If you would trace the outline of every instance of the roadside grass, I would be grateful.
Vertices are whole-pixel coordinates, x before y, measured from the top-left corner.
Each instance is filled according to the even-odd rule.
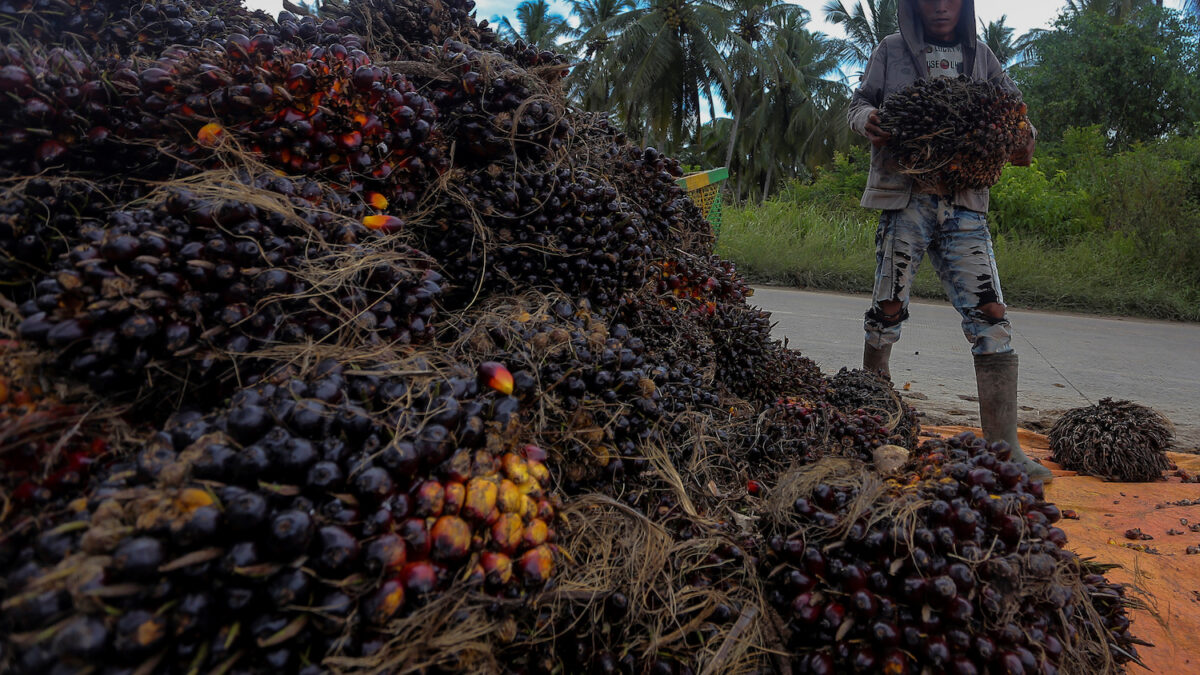
[[[996,255],[1006,302],[1013,307],[1193,321],[1200,321],[1200,279],[1176,278],[1164,273],[1130,236],[1117,232],[1092,232],[1059,244],[1050,244],[1031,236],[1006,233],[995,235]],[[743,274],[755,282],[787,284],[814,289],[869,293],[872,287],[875,261],[874,246],[877,212],[809,202],[769,200],[762,205],[725,209],[716,252],[736,263]],[[919,273],[913,290],[916,297],[946,298],[940,284],[926,262]]]

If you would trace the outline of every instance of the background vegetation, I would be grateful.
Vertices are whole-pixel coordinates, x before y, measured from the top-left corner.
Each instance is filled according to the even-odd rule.
[[[1008,167],[992,192],[991,224],[1006,302],[1015,306],[1061,309],[1199,321],[1200,317],[1200,137],[1177,136],[1106,154],[1107,137],[1098,126],[1068,130],[1063,142],[1044,150],[1030,168]],[[867,153],[857,149],[839,156],[811,182],[795,182],[762,204],[726,210],[718,242],[718,252],[738,262],[743,272],[757,280],[824,289],[870,292],[874,269],[874,237],[878,213],[857,206],[866,178]],[[946,297],[927,263],[918,276],[914,294],[926,297]]]
[[[808,29],[809,15],[803,8],[778,0],[574,0],[570,19],[552,14],[545,0],[528,0],[498,27],[505,36],[580,56],[569,80],[577,104],[614,115],[633,138],[682,158],[687,165],[731,168],[724,199],[736,205],[727,210],[718,248],[755,278],[832,289],[869,291],[873,275],[876,214],[856,206],[866,179],[866,145],[844,124],[852,83],[879,40],[896,30],[896,0],[829,0],[822,11],[847,34],[839,40]],[[1030,169],[1008,168],[993,193],[991,218],[1007,301],[1017,305],[1200,320],[1200,0],[1187,0],[1183,11],[1163,9],[1161,0],[1070,0],[1053,27],[1017,36],[1004,18],[980,26],[980,34],[1021,86],[1040,134],[1037,160]],[[917,294],[942,295],[928,269],[918,278]],[[730,115],[716,116],[717,100]]]

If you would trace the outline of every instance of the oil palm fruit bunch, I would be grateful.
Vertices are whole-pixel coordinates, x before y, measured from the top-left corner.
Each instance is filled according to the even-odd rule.
[[[1105,398],[1095,405],[1073,409],[1063,414],[1048,433],[1053,460],[1069,470],[1120,482],[1148,482],[1161,480],[1163,472],[1170,468],[1170,462],[1165,454],[1175,440],[1173,426],[1167,418],[1150,408],[1131,402]]]
[[[615,307],[624,293],[642,285],[652,233],[631,216],[631,209],[607,182],[558,163],[540,163],[518,171],[480,170],[463,174],[457,186],[462,198],[445,201],[438,217],[414,227],[419,246],[443,263],[448,278],[454,282],[458,300],[468,301],[480,294],[505,293],[517,288],[538,288],[588,299],[598,308]]]
[[[892,444],[907,448],[917,448],[920,426],[915,411],[906,403],[888,382],[876,374],[865,370],[843,368],[831,378],[826,389],[826,400],[843,411],[850,412],[863,409],[879,416],[893,425],[893,431],[888,440]]]
[[[656,258],[667,260],[677,257],[680,251],[697,256],[707,256],[712,254],[712,228],[694,203],[675,181],[684,174],[679,160],[670,157],[652,147],[640,148],[627,143],[619,133],[605,122],[593,121],[586,134],[595,137],[588,142],[598,142],[605,158],[600,165],[624,199],[633,205],[636,215],[651,234],[651,240]]]
[[[434,305],[443,287],[429,257],[361,224],[374,209],[312,181],[262,174],[233,176],[222,182],[203,182],[205,193],[176,186],[150,206],[112,211],[104,224],[82,224],[78,242],[35,283],[34,297],[19,306],[25,317],[18,330],[23,338],[57,352],[60,365],[102,391],[138,387],[147,380],[147,368],[186,382],[189,374],[218,378],[229,365],[225,355],[245,355],[266,346],[310,341],[337,344],[353,337],[361,343],[422,343],[432,338]]]
[[[737,273],[733,263],[714,256],[706,257],[684,255],[655,264],[661,270],[656,276],[656,292],[667,305],[677,309],[682,305],[685,310],[698,316],[713,316],[719,303],[741,304],[747,297],[753,296],[753,291]]]
[[[357,33],[370,36],[369,50],[396,61],[414,61],[431,59],[439,46],[448,39],[458,40],[475,49],[493,51],[499,49],[500,41],[494,32],[488,28],[486,19],[477,23],[472,15],[477,4],[472,0],[448,0],[436,3],[429,3],[422,0],[370,0],[362,1],[328,0],[321,5],[321,14],[339,18],[348,17],[352,20],[351,27]]]
[[[95,2],[75,0],[6,0],[0,7],[0,35],[5,43],[32,39],[44,45],[70,46],[83,45],[99,54],[116,53],[125,56],[137,54],[156,57],[164,48],[175,45],[197,46],[205,39],[222,38],[232,32],[254,33],[269,22],[264,15],[255,17],[238,2],[229,0],[215,0],[202,5],[174,0],[159,0],[144,3],[127,0],[102,0]]]
[[[429,176],[445,166],[441,151],[430,139],[436,119],[436,109],[402,76],[376,64],[360,49],[361,39],[350,34],[329,45],[293,48],[265,33],[250,38],[232,34],[220,49],[199,49],[164,58],[139,73],[143,105],[161,106],[164,115],[182,117],[199,146],[221,144],[226,134],[240,146],[264,157],[270,164],[291,172],[320,176],[346,188],[379,194],[394,208],[413,207]],[[182,143],[185,158],[205,150]]]
[[[1136,658],[1119,594],[1099,583],[1075,555],[1065,549],[1067,535],[1053,524],[1062,516],[1057,506],[1044,501],[1040,481],[1031,481],[1019,462],[1011,462],[1008,448],[966,434],[946,441],[931,441],[922,446],[907,480],[880,482],[853,467],[828,470],[795,500],[788,534],[771,536],[771,565],[778,565],[769,600],[789,620],[791,650],[801,654],[799,673],[856,672],[1055,673],[1084,664],[1096,669],[1110,669]]]
[[[987,188],[998,181],[1003,168],[1016,150],[1025,146],[1032,132],[1026,114],[1026,107],[1017,92],[1007,90],[992,82],[979,82],[960,75],[956,79],[945,78],[923,79],[887,97],[880,108],[881,129],[891,134],[887,147],[902,171],[921,183],[931,186],[942,186],[952,191]]]
[[[237,393],[226,408],[214,414],[179,413],[128,462],[112,464],[91,489],[24,542],[8,542],[17,553],[7,566],[8,589],[3,615],[13,673],[47,672],[55,663],[155,668],[169,672],[218,667],[298,669],[332,654],[359,656],[385,634],[388,623],[436,600],[453,584],[506,598],[541,588],[555,572],[556,507],[545,489],[549,477],[541,448],[522,443],[496,415],[493,403],[502,398],[467,371],[442,379],[362,374],[327,360],[304,378],[283,371]]]
[[[494,163],[534,162],[560,156],[574,134],[573,126],[565,114],[565,107],[543,91],[549,86],[543,78],[532,74],[514,60],[490,58],[491,52],[483,52],[457,40],[446,40],[432,61],[440,78],[429,83],[430,97],[438,110],[443,133],[455,139],[455,164],[479,167]]]
[[[820,386],[822,377],[815,363],[795,351],[787,348],[771,337],[771,319],[769,313],[745,304],[724,303],[716,306],[713,316],[705,320],[716,350],[716,380],[737,395],[761,404],[771,404],[781,397],[809,394]]]
[[[550,296],[551,301],[543,307],[530,308],[518,303],[486,309],[464,340],[482,353],[495,354],[512,369],[515,386],[514,397],[522,403],[522,419],[536,421],[545,430],[544,439],[556,454],[556,467],[568,492],[576,492],[641,472],[648,466],[644,446],[683,431],[676,423],[676,412],[717,405],[719,401],[696,367],[668,361],[648,352],[644,341],[622,323],[611,323],[604,315],[592,312],[585,302],[575,303],[562,296]]]
[[[569,55],[555,52],[551,50],[541,49],[534,45],[519,39],[513,42],[504,42],[499,45],[498,51],[511,61],[522,68],[529,70],[536,69],[548,73],[547,79],[552,82],[556,82],[569,72],[569,63],[572,59]]]
[[[812,462],[829,455],[847,456],[866,461],[871,459],[873,449],[888,443],[890,433],[881,415],[860,409],[846,411],[827,401],[818,393],[808,396],[782,398],[766,408],[741,437],[741,446],[753,461],[765,459],[784,463],[797,460]]]
[[[147,190],[146,186],[132,182],[110,181],[97,183],[91,180],[69,177],[47,178],[39,176],[26,179],[6,188],[4,200],[0,200],[0,282],[6,285],[5,296],[18,304],[32,297],[33,287],[39,277],[50,269],[51,265],[75,243],[80,230],[101,225],[114,205],[142,198]]]
[[[78,49],[33,47],[24,48],[8,45],[0,48],[0,89],[6,93],[0,100],[0,171],[5,176],[49,175],[65,168],[95,171],[104,178],[122,175],[153,175],[159,179],[174,175],[174,161],[158,152],[153,143],[142,140],[160,137],[165,122],[151,111],[122,107],[122,95],[136,91],[137,75],[128,61],[109,59],[98,61]],[[133,143],[115,143],[119,137],[138,141]]]

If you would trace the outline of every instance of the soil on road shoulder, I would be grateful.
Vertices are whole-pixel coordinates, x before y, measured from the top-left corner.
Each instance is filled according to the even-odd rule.
[[[1157,409],[1176,424],[1178,451],[1200,452],[1200,324],[1166,322],[1020,310],[1009,310],[1014,332],[1012,344],[1020,358],[1019,423],[1029,429],[1044,431],[1066,410],[1095,403],[1103,397],[1131,400]],[[961,331],[959,315],[949,304],[914,300],[899,343],[893,349],[891,367],[894,381],[913,407],[924,414],[923,423],[979,425],[972,356]],[[863,337],[862,318],[870,297],[757,286],[751,302],[772,313],[775,335],[817,362],[830,375],[842,367],[861,367]]]

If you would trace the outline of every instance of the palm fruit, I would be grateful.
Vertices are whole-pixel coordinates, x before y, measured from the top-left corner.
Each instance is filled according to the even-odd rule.
[[[507,426],[491,420],[485,405],[498,394],[480,388],[467,371],[445,380],[363,375],[327,360],[305,379],[281,372],[235,394],[226,409],[213,415],[179,414],[148,442],[133,462],[114,464],[67,516],[32,538],[12,566],[24,570],[5,607],[4,621],[23,619],[22,632],[57,625],[34,643],[21,642],[15,672],[38,672],[36,653],[73,664],[86,658],[134,667],[156,657],[166,669],[213,667],[241,652],[239,667],[256,668],[274,664],[278,650],[288,650],[284,663],[321,662],[334,637],[358,649],[395,620],[430,602],[461,578],[481,592],[514,597],[541,588],[555,573],[557,509],[546,489],[545,452],[519,443]],[[445,485],[465,485],[462,507],[454,514],[445,512]],[[60,601],[64,588],[89,588],[105,603]],[[138,590],[121,593],[117,585],[135,583]]]
[[[6,65],[30,79],[13,84],[17,91],[0,106],[0,118],[15,124],[45,126],[48,120],[60,121],[51,140],[14,131],[5,138],[7,169],[35,171],[54,165],[91,167],[102,160],[115,169],[170,165],[169,157],[180,157],[181,167],[222,165],[211,144],[254,152],[281,169],[322,176],[348,189],[380,193],[393,207],[413,207],[429,176],[445,168],[445,159],[430,137],[437,114],[431,104],[414,90],[405,77],[373,64],[352,35],[328,46],[292,47],[264,34],[252,40],[235,33],[221,47],[171,48],[150,65],[128,62],[95,62],[85,55],[60,49],[45,56],[7,50]],[[49,85],[68,78],[72,95]],[[167,147],[154,147],[160,139]]]
[[[947,562],[943,542],[970,554],[976,531],[996,532],[1036,577],[1052,558],[1059,585],[1080,577],[1065,559],[1034,548],[1066,541],[1033,485],[996,494],[1015,518],[978,526],[993,515],[979,491],[1017,479],[1001,460],[924,457],[921,470],[976,461],[962,477],[925,476],[887,487],[910,512],[950,503],[960,520],[923,530],[902,565],[946,565],[927,579],[905,566],[899,586],[879,593],[848,567],[890,574],[899,550],[864,556],[859,538],[895,530],[897,519],[875,503],[869,524],[851,522],[832,548],[828,528],[867,513],[851,510],[853,485],[809,473],[820,512],[799,509],[769,558],[756,524],[784,525],[793,503],[781,466],[824,471],[823,455],[846,464],[893,438],[876,412],[849,401],[857,386],[826,380],[812,362],[771,338],[769,316],[745,304],[750,291],[730,264],[712,256],[712,230],[680,186],[681,164],[653,148],[637,147],[604,115],[572,111],[563,95],[568,57],[522,43],[505,44],[472,16],[473,0],[327,0],[315,16],[251,14],[222,0],[0,0],[0,109],[0,295],[23,319],[19,331],[54,364],[42,374],[57,397],[77,378],[106,393],[138,388],[133,454],[115,452],[4,514],[19,519],[0,536],[0,670],[7,672],[313,672],[374,670],[663,672],[845,669],[903,672],[918,660],[978,671],[949,620],[968,624],[1012,599],[979,590],[1004,585],[1005,569]],[[1062,600],[1055,586],[988,625],[969,646],[1011,672],[1074,658],[1091,670],[1104,650],[1132,654],[1122,592],[1094,568],[1082,568],[1083,587],[1056,621],[1043,610]],[[760,572],[791,632],[795,652],[775,649]],[[923,643],[857,617],[900,613]],[[560,520],[554,487],[583,495],[578,518]],[[920,594],[920,612],[887,594]],[[467,646],[440,625],[466,628]]]
[[[58,351],[60,364],[101,390],[139,386],[147,367],[175,374],[221,375],[223,353],[248,354],[265,345],[311,341],[335,344],[354,338],[364,343],[421,343],[432,338],[434,303],[441,291],[441,278],[425,255],[398,242],[387,241],[358,224],[355,217],[370,210],[304,179],[293,180],[267,174],[227,180],[224,198],[202,197],[184,188],[173,189],[149,207],[111,212],[104,226],[81,225],[80,243],[60,257],[36,284],[34,298],[21,306],[26,316],[18,331],[24,338]],[[369,250],[378,262],[371,265],[358,263]],[[220,185],[207,181],[205,189],[212,195]]]
[[[1111,480],[1129,482],[1147,482],[1160,480],[1170,465],[1165,453],[1173,444],[1174,432],[1170,421],[1153,409],[1130,402],[1105,398],[1095,405],[1069,410],[1057,420],[1048,435],[1053,460],[1067,469]]]
[[[351,18],[350,26],[358,33],[371,36],[370,50],[394,60],[415,60],[432,57],[440,44],[450,36],[465,42],[472,48],[493,51],[502,45],[494,31],[488,29],[486,20],[476,23],[473,13],[477,4],[472,0],[449,0],[432,5],[421,0],[367,0],[360,2],[331,2],[322,8],[322,13],[329,16]]]
[[[975,81],[963,75],[955,79],[941,78],[918,80],[904,89],[889,95],[880,107],[881,128],[891,135],[887,147],[903,173],[926,185],[946,188],[953,192],[990,187],[998,181],[1002,170],[1015,150],[1024,147],[1032,132],[1019,92],[1005,90],[994,82]]]
[[[38,176],[27,178],[7,188],[0,203],[0,281],[7,286],[6,296],[18,304],[33,298],[34,282],[51,267],[53,262],[73,245],[82,229],[102,225],[112,205],[143,197],[147,187],[130,182],[110,181],[99,183],[90,180],[70,177],[48,178]]]
[[[792,628],[791,649],[798,654],[799,672],[919,672],[928,669],[950,672],[1054,672],[1084,663],[1099,670],[1137,658],[1121,596],[1065,547],[1066,535],[1053,524],[1060,516],[1059,508],[1044,501],[1041,482],[1031,480],[1019,462],[1010,461],[1009,448],[965,434],[945,441],[930,441],[922,445],[906,479],[877,483],[851,465],[814,470],[825,477],[796,497],[786,535],[774,535],[770,541],[773,580],[769,598]],[[1089,643],[1085,636],[1096,630],[1107,636],[1103,643]]]

